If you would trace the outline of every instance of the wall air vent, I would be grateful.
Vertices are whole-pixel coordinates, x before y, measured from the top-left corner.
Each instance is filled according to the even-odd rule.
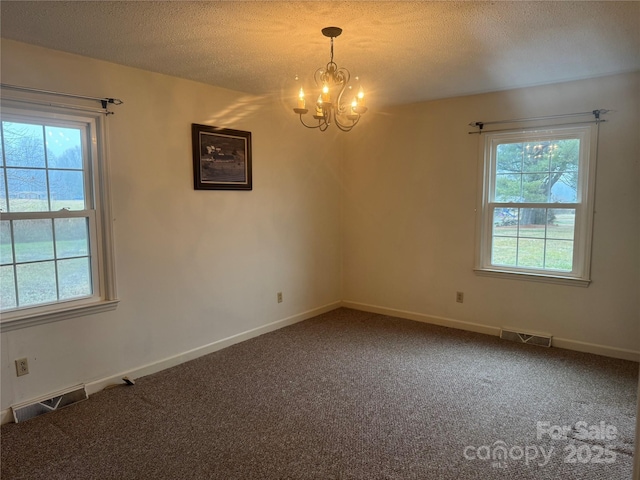
[[[546,347],[551,347],[552,336],[537,334],[530,333],[520,332],[513,330],[501,329],[500,338],[506,340],[513,341],[519,343],[523,343]]]
[[[22,422],[45,413],[51,412],[86,399],[88,396],[84,385],[80,385],[49,395],[48,397],[30,401],[15,405],[11,407],[13,413],[14,419],[16,423]]]

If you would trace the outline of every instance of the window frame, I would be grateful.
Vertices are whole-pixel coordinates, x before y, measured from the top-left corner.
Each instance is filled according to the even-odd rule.
[[[590,271],[592,231],[593,227],[598,128],[596,125],[581,125],[545,126],[522,129],[515,129],[481,133],[485,140],[480,142],[479,167],[479,188],[476,231],[477,231],[475,272],[480,275],[563,284],[587,287],[591,282]],[[562,140],[571,138],[580,138],[577,193],[576,202],[498,202],[494,199],[496,180],[496,153],[498,145],[508,143],[529,143],[537,141]],[[560,208],[575,209],[575,222],[573,242],[573,259],[571,272],[559,270],[512,266],[507,266],[492,264],[493,227],[494,217],[493,213],[496,208]]]
[[[2,312],[0,320],[0,331],[4,332],[27,327],[116,309],[118,303],[116,285],[109,177],[106,142],[107,134],[106,116],[103,111],[80,106],[66,105],[47,105],[34,100],[1,98],[2,120],[22,121],[41,124],[84,126],[83,145],[87,147],[83,162],[87,162],[85,178],[85,209],[76,211],[24,212],[6,212],[2,214],[4,220],[18,220],[28,218],[88,218],[89,250],[93,291],[90,296],[7,310]]]

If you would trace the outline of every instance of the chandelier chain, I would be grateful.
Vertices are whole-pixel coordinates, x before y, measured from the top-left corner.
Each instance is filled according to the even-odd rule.
[[[334,37],[331,37],[331,41],[330,56],[330,63],[333,63],[334,53],[334,49],[333,47],[334,45],[333,40],[334,42]]]

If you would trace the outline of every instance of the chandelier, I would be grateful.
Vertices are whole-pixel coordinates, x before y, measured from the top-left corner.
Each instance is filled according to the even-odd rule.
[[[301,123],[308,128],[316,128],[324,132],[333,123],[342,131],[348,132],[359,122],[361,115],[367,112],[365,104],[364,92],[361,86],[351,101],[343,101],[343,95],[346,89],[351,90],[352,87],[348,85],[350,80],[350,72],[344,67],[339,68],[333,60],[333,40],[342,33],[342,29],[338,27],[327,27],[322,29],[322,34],[331,39],[331,55],[330,60],[325,67],[319,68],[314,74],[314,81],[320,92],[315,103],[313,117],[318,123],[307,124],[303,117],[309,111],[306,107],[305,91],[301,86],[298,97],[298,107],[293,109],[295,113],[299,115]]]

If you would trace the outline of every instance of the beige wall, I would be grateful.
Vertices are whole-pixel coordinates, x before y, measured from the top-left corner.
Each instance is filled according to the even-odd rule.
[[[121,301],[117,311],[2,333],[2,407],[81,383],[90,382],[148,365],[216,341],[339,301],[341,266],[339,158],[333,153],[341,151],[337,137],[301,128],[293,113],[276,100],[252,97],[240,93],[2,39],[2,82],[65,92],[122,98],[124,102],[108,120],[118,290]],[[251,131],[253,151],[253,192],[194,191],[190,133],[192,122]],[[31,374],[16,378],[13,359],[28,356]],[[276,292],[284,293],[284,303],[276,304]]]
[[[258,98],[227,90],[2,39],[1,82],[59,91],[120,98],[125,101],[108,120],[118,289],[121,305],[111,312],[3,333],[1,337],[1,408],[81,383],[98,383],[128,371],[143,373],[185,358],[214,342],[257,329],[261,331],[339,304],[342,299],[362,307],[405,312],[447,323],[468,322],[487,329],[504,325],[549,332],[579,349],[583,342],[623,352],[640,350],[638,288],[640,284],[638,157],[638,75],[624,75],[521,90],[438,101],[370,113],[353,133],[320,133],[303,129],[277,93],[273,98]],[[473,274],[478,135],[467,135],[469,121],[553,114],[596,108],[615,109],[602,128],[594,236],[593,285],[583,288],[479,277]],[[201,123],[252,131],[254,188],[252,192],[193,191],[190,123]],[[13,359],[27,356],[31,374],[16,378]],[[465,292],[465,304],[454,303],[457,290]],[[284,292],[284,303],[276,304],[277,291]]]
[[[344,165],[343,299],[361,308],[404,312],[452,325],[470,321],[472,328],[487,332],[503,326],[553,334],[560,345],[574,348],[606,351],[637,359],[640,348],[640,216],[639,159],[640,74],[628,74],[567,83],[450,99],[395,108],[378,114],[349,138]],[[596,211],[593,243],[592,284],[587,288],[482,277],[473,274],[479,135],[468,135],[470,121],[486,121],[588,111],[601,108],[613,110],[601,126],[596,190]],[[456,291],[464,291],[464,304],[455,303]]]

